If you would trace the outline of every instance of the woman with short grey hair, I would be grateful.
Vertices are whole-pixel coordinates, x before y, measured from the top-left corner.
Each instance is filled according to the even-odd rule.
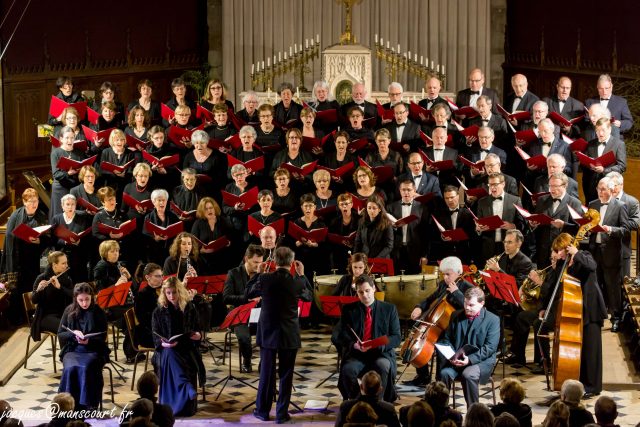
[[[155,208],[145,216],[143,229],[143,233],[146,237],[147,250],[146,253],[147,258],[145,262],[152,262],[160,264],[167,258],[169,249],[175,235],[183,229],[183,224],[175,213],[168,209],[169,199],[168,192],[163,189],[156,189],[151,194],[150,198]],[[160,227],[166,229],[173,226],[177,227],[176,231],[170,232],[167,230],[159,230],[152,226]]]

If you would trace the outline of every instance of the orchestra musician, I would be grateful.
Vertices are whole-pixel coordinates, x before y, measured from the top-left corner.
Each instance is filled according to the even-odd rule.
[[[516,229],[506,230],[506,235],[503,241],[504,247],[504,254],[498,257],[494,257],[487,260],[486,265],[487,269],[498,272],[502,272],[515,277],[518,288],[527,277],[533,266],[531,259],[519,250],[524,242],[524,237],[521,231]]]
[[[160,294],[163,280],[162,268],[158,264],[152,263],[147,263],[143,270],[143,276],[148,285],[141,290],[139,290],[134,300],[134,309],[138,323],[135,329],[135,334],[136,343],[140,346],[150,348],[154,348],[154,343],[152,331],[152,314],[158,304],[158,298]]]
[[[333,293],[334,296],[357,296],[356,287],[356,283],[359,277],[369,275],[368,257],[363,253],[355,253],[349,257],[349,263],[347,269],[347,273],[340,278]]]
[[[466,291],[474,286],[462,277],[463,270],[461,260],[456,257],[451,256],[443,259],[440,263],[440,269],[443,279],[438,284],[437,288],[431,295],[421,302],[417,304],[411,314],[411,320],[418,320],[435,302],[444,298],[454,309],[458,310],[464,308],[464,295]],[[416,369],[416,377],[409,381],[405,384],[423,387],[430,382],[431,378],[430,366],[428,364],[423,367]]]

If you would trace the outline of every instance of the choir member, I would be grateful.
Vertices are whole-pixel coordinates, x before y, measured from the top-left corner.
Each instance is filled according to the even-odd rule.
[[[586,100],[585,105],[588,109],[592,105],[599,103],[603,107],[609,110],[611,114],[615,119],[611,124],[619,129],[620,136],[620,140],[623,141],[623,134],[631,129],[634,123],[632,114],[630,112],[628,104],[626,99],[612,93],[613,87],[611,76],[607,74],[603,74],[598,77],[597,87],[599,98],[591,98]]]
[[[281,215],[290,214],[298,210],[298,197],[296,193],[290,186],[290,175],[289,171],[283,168],[277,168],[273,175],[275,186],[273,205],[273,210],[281,214]]]
[[[571,120],[584,115],[585,111],[585,107],[583,103],[571,96],[572,82],[568,76],[561,76],[558,80],[556,86],[556,94],[551,97],[547,97],[542,100],[548,105],[550,112],[554,112],[559,114],[565,118]],[[577,138],[580,134],[580,129],[579,122],[571,126],[561,125],[562,132],[572,138]]]
[[[136,201],[141,202],[151,199],[151,189],[149,184],[152,173],[151,169],[147,163],[138,163],[133,170],[133,175],[134,181],[127,184],[124,188],[123,193],[128,195]],[[146,214],[151,210],[141,206],[135,208],[123,203],[121,211],[126,215],[128,219],[136,219],[139,232],[141,231],[143,226],[143,220]]]
[[[199,201],[196,213],[196,218],[191,229],[191,233],[200,241],[206,244],[223,237],[233,241],[234,237],[230,231],[230,226],[226,218],[221,215],[221,208],[213,198],[205,197]],[[202,247],[199,252],[200,256],[202,273],[205,275],[218,274],[222,274],[227,271],[227,266],[231,264],[231,255],[228,248],[223,248],[216,251]]]
[[[56,246],[70,259],[69,266],[71,270],[69,274],[75,283],[87,281],[89,277],[87,265],[90,259],[92,250],[95,244],[93,237],[89,235],[82,238],[75,242],[58,239]],[[69,194],[62,197],[61,202],[62,208],[62,212],[52,218],[51,225],[54,230],[58,227],[65,228],[77,234],[79,234],[91,227],[92,217],[85,212],[76,210],[77,201],[75,196]]]
[[[228,115],[229,111],[229,108],[226,103],[221,103],[214,104],[212,110],[214,116],[215,126],[209,126],[207,129],[208,134],[212,139],[223,140],[223,141],[234,135],[237,131],[230,123]]]
[[[376,195],[372,195],[367,199],[366,210],[360,222],[356,236],[354,251],[364,253],[370,258],[390,258],[393,248],[394,241],[393,228],[390,220],[387,215],[382,199]]]
[[[294,242],[296,249],[296,256],[307,268],[307,277],[311,282],[314,272],[318,274],[326,274],[329,268],[327,261],[328,257],[327,244],[321,241],[316,241],[309,239],[302,238]],[[300,197],[300,207],[302,212],[302,216],[295,219],[293,223],[305,231],[309,231],[326,227],[325,222],[315,214],[317,205],[315,196],[309,193]]]
[[[551,176],[557,173],[564,173],[566,165],[566,159],[560,154],[554,153],[547,156],[547,175],[541,175],[534,181],[534,185],[532,189],[533,193],[542,193],[549,192],[550,189],[549,184],[549,180]],[[569,195],[579,200],[578,188],[578,184],[576,180],[569,176],[566,177],[568,181],[566,190]]]
[[[158,159],[176,154],[175,152],[167,141],[164,128],[155,124],[147,131],[147,136],[149,143],[145,151]],[[151,168],[152,173],[151,184],[151,188],[166,188],[164,189],[174,188],[180,182],[179,171],[173,167],[164,167],[161,163],[152,162],[145,161]]]
[[[288,82],[282,82],[277,90],[281,100],[274,106],[274,118],[276,122],[282,125],[290,126],[291,122],[299,120],[302,106],[294,101],[293,100],[293,85]]]
[[[181,78],[174,78],[171,83],[171,88],[173,96],[165,105],[176,113],[176,119],[180,125],[185,125],[188,123],[181,123],[177,116],[179,112],[177,109],[180,106],[189,108],[189,117],[187,117],[186,122],[190,122],[191,115],[196,111],[196,104],[194,101],[187,97],[187,89],[185,81]],[[165,123],[165,127],[168,127],[168,123]]]
[[[114,171],[112,172],[105,169],[102,163],[107,162],[117,166],[123,166],[131,161],[135,158],[133,153],[127,149],[125,133],[118,129],[114,129],[109,136],[109,147],[103,151],[100,158],[101,162],[101,175],[104,179],[105,185],[115,189],[119,202],[121,199],[122,192],[126,184],[130,182],[131,178],[131,173],[129,167],[122,172]]]
[[[300,119],[302,123],[302,129],[301,129],[303,137],[320,138],[324,136],[324,133],[319,129],[314,126],[315,116],[316,118],[316,112],[312,108],[308,107],[303,107],[300,112]]]
[[[314,172],[312,178],[315,186],[316,208],[318,210],[323,210],[330,209],[337,206],[336,196],[334,195],[334,191],[330,190],[331,176],[328,171],[320,169]],[[335,210],[321,214],[326,222],[330,221],[335,215]]]
[[[144,142],[149,141],[148,132],[150,124],[148,113],[140,106],[134,106],[129,112],[127,119],[127,126],[124,131],[124,133]],[[137,149],[139,152],[143,151],[144,147],[138,144]]]
[[[383,109],[388,110],[392,109],[395,105],[402,102],[403,93],[404,91],[402,85],[398,82],[391,82],[388,87],[387,92],[390,101],[382,105]],[[384,125],[392,120],[386,120],[382,119],[380,124]]]
[[[195,170],[189,168],[182,170],[181,177],[182,185],[173,188],[172,198],[173,202],[183,211],[187,212],[196,210],[199,202],[205,195],[201,185],[197,181],[197,176]],[[185,229],[189,229],[192,224],[185,223]]]
[[[353,196],[349,193],[344,193],[337,196],[338,211],[337,215],[329,224],[329,233],[346,237],[341,244],[329,243],[331,250],[331,263],[332,269],[343,271],[346,266],[349,258],[349,253],[353,247],[355,239],[350,239],[347,237],[356,232],[357,232],[359,219],[357,211],[353,207]]]
[[[106,102],[102,103],[99,111],[100,115],[96,124],[92,125],[92,128],[96,131],[100,131],[115,128],[121,128],[123,123],[123,118],[118,115],[116,104],[113,102]]]
[[[79,184],[77,169],[63,169],[58,167],[59,160],[64,157],[77,161],[83,160],[86,156],[80,150],[74,149],[74,132],[72,128],[68,127],[64,127],[61,132],[60,147],[53,149],[50,155],[50,159],[53,181],[51,192],[51,204],[49,214],[50,219],[62,211],[60,201],[63,195],[69,194],[71,189]]]
[[[391,139],[394,142],[401,143],[405,154],[406,153],[417,150],[420,147],[424,147],[424,144],[420,138],[420,126],[409,119],[409,109],[407,105],[403,103],[398,103],[393,106],[394,119],[391,123],[387,124],[385,128],[389,131]]]
[[[424,81],[424,89],[426,98],[419,101],[418,105],[428,110],[432,110],[435,105],[439,103],[448,103],[445,99],[440,96],[440,93],[442,85],[441,81],[437,77],[433,76]],[[426,120],[423,117],[422,120]]]
[[[78,111],[73,107],[66,107],[63,111],[61,115],[61,120],[60,125],[56,126],[54,130],[54,136],[60,139],[62,135],[61,134],[61,130],[66,127],[73,129],[74,133],[74,141],[86,140],[86,138],[82,129],[81,130],[79,115]]]
[[[352,100],[348,102],[341,107],[341,115],[346,116],[351,107],[358,107],[364,114],[365,120],[367,120],[371,123],[370,127],[378,127],[378,117],[376,105],[366,100],[368,94],[365,85],[362,83],[356,83],[352,85],[351,94]]]
[[[151,125],[158,125],[162,124],[161,109],[160,103],[151,99],[153,91],[153,85],[151,81],[147,79],[143,79],[137,83],[137,89],[140,96],[139,98],[131,102],[128,106],[127,111],[131,111],[136,106],[140,106],[147,112],[149,119]]]
[[[258,109],[258,116],[260,123],[256,130],[257,131],[256,144],[260,147],[282,145],[282,141],[284,137],[282,130],[274,125],[274,107],[269,104],[262,104]]]
[[[424,161],[420,153],[414,152],[409,155],[407,164],[408,168],[408,172],[403,174],[398,177],[398,183],[408,179],[412,180],[416,188],[416,193],[419,195],[424,195],[432,193],[437,197],[441,197],[441,192],[438,179],[433,175],[425,172],[424,167]]]
[[[627,230],[623,237],[623,276],[630,276],[631,272],[631,263],[630,259],[632,250],[631,245],[631,231],[634,230],[638,231],[640,227],[640,204],[636,198],[628,193],[624,192],[624,180],[622,175],[617,172],[609,172],[606,176],[610,178],[614,184],[612,195],[626,206],[629,220]]]
[[[219,152],[215,151],[208,147],[209,137],[205,131],[201,130],[195,130],[191,137],[191,142],[193,146],[193,150],[191,150],[185,155],[183,163],[183,169],[191,168],[199,175],[205,175],[212,180],[206,184],[206,188],[209,194],[214,197],[219,197],[219,192],[225,177],[225,171],[227,168],[226,158],[223,158]]]
[[[496,107],[499,102],[496,91],[490,88],[484,86],[485,80],[485,76],[482,70],[478,68],[474,68],[469,73],[469,87],[458,92],[456,98],[455,102],[458,107],[469,106],[476,108],[477,104],[477,101],[480,95],[486,95],[492,100],[493,112],[497,113]]]
[[[346,116],[350,124],[345,129],[349,136],[349,140],[357,140],[361,139],[374,140],[374,133],[372,129],[364,126],[364,122],[365,114],[360,107],[354,105],[347,110],[346,111]]]
[[[328,83],[322,80],[319,80],[314,83],[312,90],[312,100],[309,104],[312,109],[317,113],[323,111],[332,110],[340,111],[340,104],[334,99],[330,98],[329,91],[329,87]],[[325,135],[333,131],[336,127],[338,123],[318,123],[317,126]]]
[[[82,198],[83,199],[97,208],[100,206],[100,201],[97,195],[97,190],[95,187],[95,183],[98,176],[97,170],[92,166],[87,165],[82,167],[78,173],[78,176],[80,184],[70,190],[70,194],[74,195],[77,201]],[[94,215],[95,213],[81,206],[76,209],[87,212],[90,215]]]
[[[376,178],[371,169],[365,166],[358,166],[353,174],[353,180],[355,184],[355,195],[361,202],[366,202],[370,196],[376,195],[384,200],[385,198],[385,193],[376,186]]]
[[[73,92],[74,84],[72,78],[68,76],[59,76],[56,81],[56,85],[59,91],[55,96],[57,98],[69,104],[71,104],[84,101],[82,97],[78,92]],[[64,111],[60,116],[56,117],[49,115],[48,124],[52,126],[57,126],[61,124],[64,116]]]
[[[168,192],[163,189],[156,189],[151,194],[150,198],[153,204],[154,209],[145,215],[144,222],[143,233],[146,237],[146,256],[150,262],[161,263],[168,255],[168,250],[172,242],[173,238],[168,238],[165,236],[157,234],[149,230],[147,223],[153,224],[160,227],[166,228],[179,222],[179,218],[171,211],[167,209],[168,203]]]
[[[513,91],[505,100],[505,108],[508,112],[513,113],[521,111],[527,111],[531,113],[535,102],[539,100],[538,96],[529,91],[527,78],[522,74],[514,74],[511,79],[511,84]],[[509,121],[516,129],[521,130],[523,124],[531,120],[522,120],[519,122],[516,118]]]
[[[226,89],[224,83],[219,79],[215,78],[208,81],[206,87],[206,91],[201,101],[202,107],[210,111],[213,111],[214,106],[222,102],[226,107],[232,111],[234,110],[234,105],[227,97]],[[226,121],[219,124],[224,125]]]
[[[232,151],[231,155],[236,159],[244,163],[259,157],[264,157],[264,168],[261,170],[248,170],[249,175],[248,180],[252,185],[258,185],[259,188],[265,188],[268,184],[267,179],[265,176],[265,170],[270,170],[273,154],[263,154],[260,150],[255,147],[257,133],[254,127],[246,125],[240,129],[239,133],[241,145],[237,150]],[[231,178],[230,168],[227,173],[227,178]]]
[[[491,98],[485,95],[480,95],[476,103],[476,108],[479,114],[476,118],[470,119],[469,124],[470,126],[475,125],[480,128],[485,127],[492,129],[495,142],[498,146],[505,147],[507,143],[506,139],[507,135],[507,124],[504,118],[498,114],[494,114],[492,111],[493,107]],[[506,153],[504,157],[500,159],[506,164]]]
[[[257,109],[259,101],[256,93],[252,91],[247,91],[244,96],[242,102],[243,109],[236,112],[236,116],[246,124],[255,124],[259,123],[258,111]]]
[[[278,152],[274,157],[271,169],[272,176],[276,169],[280,168],[282,164],[289,163],[297,167],[301,167],[313,161],[311,154],[301,149],[302,137],[301,131],[295,128],[290,128],[286,134],[286,140],[287,148],[284,149]],[[295,181],[293,186],[301,191],[305,189],[305,176],[295,174],[293,177]]]
[[[337,132],[334,136],[335,152],[331,152],[325,153],[323,157],[319,160],[320,165],[330,169],[337,169],[350,163],[355,165],[356,157],[348,151],[350,140],[349,134],[345,131],[342,130]],[[344,179],[343,176],[347,176],[346,173],[342,176],[332,175],[331,178],[331,185],[335,192],[339,193],[347,189],[353,190],[353,182]]]

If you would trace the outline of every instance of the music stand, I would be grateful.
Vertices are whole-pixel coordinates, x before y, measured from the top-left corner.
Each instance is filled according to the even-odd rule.
[[[343,306],[354,302],[359,301],[358,297],[352,296],[320,296],[320,300],[323,312],[327,317],[340,318],[342,309]],[[325,378],[315,386],[318,388],[335,375],[339,373],[339,367],[341,356],[339,353],[335,369]]]
[[[394,276],[394,267],[393,260],[386,258],[369,258],[368,262],[370,266],[370,274],[382,274],[388,276]]]
[[[197,293],[203,295],[218,295],[222,293],[227,276],[226,274],[221,274],[219,275],[203,276],[191,277],[186,280],[186,285],[188,289],[196,290]],[[207,337],[207,331],[203,330],[203,342],[207,347],[207,349],[213,360],[216,365],[220,365],[219,360],[216,360],[211,350],[215,348],[221,351],[223,356],[222,359],[222,364],[225,363],[226,352],[216,344],[212,342],[210,338]]]
[[[129,294],[133,282],[127,282],[122,284],[108,287],[99,291],[96,297],[96,304],[103,309],[124,305]],[[110,359],[108,363],[112,366],[122,381],[126,381],[122,373],[124,370],[123,366],[122,366]],[[117,343],[114,343],[114,351],[117,351]]]
[[[490,270],[486,270],[481,272],[490,294],[497,299],[520,307],[520,298],[517,285],[515,279],[515,277],[502,272],[498,272]],[[501,338],[502,362],[503,378],[506,374],[506,370],[504,361],[504,357],[506,354],[506,339],[504,331],[504,316],[499,316],[500,320]]]
[[[247,325],[250,317],[251,311],[257,305],[257,301],[252,301],[248,303],[237,307],[230,311],[225,318],[222,324],[218,327],[218,331],[226,329],[225,338],[225,347],[228,345],[231,349],[231,335],[233,326],[242,325]],[[219,384],[223,382],[224,383],[215,400],[217,400],[229,381],[234,380],[252,388],[256,390],[258,389],[242,379],[235,377],[232,373],[232,358],[230,355],[228,375],[217,382],[211,387],[215,388]]]

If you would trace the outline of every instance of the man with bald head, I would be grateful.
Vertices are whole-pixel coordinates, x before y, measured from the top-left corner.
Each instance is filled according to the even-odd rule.
[[[352,88],[352,101],[345,104],[341,107],[341,113],[343,117],[348,117],[347,113],[351,107],[358,106],[363,112],[366,120],[374,117],[374,121],[364,122],[369,124],[369,127],[377,127],[378,116],[376,104],[366,101],[368,94],[364,84],[362,83],[355,83]]]
[[[490,88],[484,86],[485,82],[485,76],[483,72],[480,68],[473,68],[469,74],[469,83],[470,87],[463,90],[459,91],[456,97],[456,104],[458,107],[469,106],[476,107],[477,100],[480,95],[486,95],[491,99],[493,107],[492,112],[497,113],[496,105],[499,103],[498,97],[496,91]]]
[[[545,117],[538,125],[539,139],[531,143],[527,150],[528,154],[532,157],[539,155],[547,157],[552,154],[557,153],[563,156],[566,162],[566,165],[563,172],[569,176],[572,176],[572,154],[570,150],[569,145],[555,134],[555,126],[551,120]],[[536,171],[535,176],[539,175],[543,170],[538,171],[536,168],[527,166],[530,171]]]
[[[555,112],[569,120],[584,115],[584,104],[571,96],[572,84],[570,78],[566,76],[563,76],[558,79],[556,86],[556,94],[550,97],[547,97],[543,99],[548,106],[550,112]],[[572,138],[578,137],[580,133],[580,127],[576,124],[572,126],[561,126],[562,132]]]
[[[528,82],[526,77],[522,74],[516,74],[512,76],[511,81],[513,92],[506,98],[504,108],[510,113],[514,113],[518,111],[527,111],[531,113],[535,102],[540,98],[528,90]],[[528,120],[520,121],[514,119],[509,122],[518,130],[523,129],[522,122],[528,122]]]
[[[446,100],[440,96],[441,86],[441,81],[437,77],[433,76],[426,80],[424,85],[425,97],[424,99],[420,100],[418,104],[425,109],[430,110],[438,103],[445,103],[446,105]]]
[[[432,133],[433,146],[425,149],[424,152],[429,159],[436,162],[451,160],[454,166],[452,169],[444,170],[439,170],[426,164],[426,171],[438,177],[439,178],[441,192],[446,184],[455,185],[459,185],[454,176],[459,176],[459,170],[460,166],[457,160],[458,155],[458,151],[445,145],[447,140],[447,129],[440,127],[436,127]]]
[[[261,246],[264,250],[264,259],[274,259],[274,251],[276,247],[277,238],[277,234],[274,228],[270,226],[266,226],[261,229],[259,233],[259,237],[261,241]]]

